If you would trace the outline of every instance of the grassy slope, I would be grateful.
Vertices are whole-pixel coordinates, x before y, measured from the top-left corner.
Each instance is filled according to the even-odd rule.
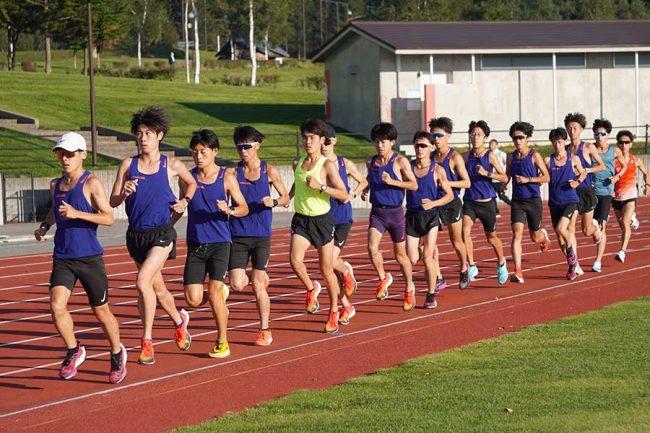
[[[370,376],[356,379],[327,391],[302,391],[242,413],[228,415],[216,421],[178,431],[187,432],[424,432],[650,432],[650,384],[648,372],[650,358],[648,330],[650,326],[650,297],[623,303],[584,315],[542,325],[440,354],[420,358]],[[218,399],[225,397],[217,392]]]

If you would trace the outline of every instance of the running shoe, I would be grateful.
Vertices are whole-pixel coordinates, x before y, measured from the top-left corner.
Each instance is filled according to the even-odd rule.
[[[403,309],[403,310],[407,312],[412,310],[415,306],[416,304],[415,289],[412,289],[414,290],[404,292]]]
[[[599,224],[597,220],[593,218],[593,224],[596,230],[594,231],[593,236],[592,234],[594,244],[598,244],[602,241],[603,237],[601,229]]]
[[[109,373],[109,382],[113,384],[117,384],[124,380],[127,373],[126,365],[127,363],[127,352],[123,344],[120,344],[120,352],[117,354],[111,354],[111,367]]]
[[[76,375],[79,367],[86,359],[86,351],[84,346],[81,346],[77,341],[77,347],[73,349],[68,349],[68,350],[60,368],[60,377],[66,380],[70,379]]]
[[[470,264],[468,270],[469,277],[470,281],[475,281],[476,278],[479,273],[479,270],[476,264]]]
[[[151,339],[142,339],[141,344],[141,352],[137,362],[140,364],[147,365],[151,365],[155,363],[153,344]]]
[[[353,268],[350,263],[344,261],[344,266],[346,267],[348,272],[342,276],[343,285],[346,297],[352,297],[356,292],[358,284],[354,276]]]
[[[461,271],[460,274],[459,283],[459,287],[462,291],[463,290],[469,287],[470,281],[469,274],[468,270],[464,271]]]
[[[318,312],[319,306],[318,297],[322,289],[321,284],[317,281],[313,281],[313,286],[312,290],[307,290],[305,305],[306,303],[306,311],[310,314],[314,314]]]
[[[624,250],[620,250],[615,256],[615,260],[620,261],[618,262],[625,263],[626,253]]]
[[[596,261],[592,266],[592,271],[594,272],[598,272],[598,273],[602,271],[602,267],[601,262]]]
[[[228,285],[224,284],[222,289],[222,293],[224,301],[225,302],[226,302],[229,296],[230,292],[230,288]]]
[[[634,230],[638,230],[640,223],[636,216],[636,213],[633,213],[631,219],[631,228]]]
[[[512,276],[511,277],[511,282],[520,283],[524,283],[524,278],[523,273],[521,270],[517,269],[516,268]]]
[[[176,326],[175,329],[174,335],[177,346],[180,350],[189,350],[191,343],[191,336],[187,330],[189,323],[190,319],[189,314],[186,310],[182,309],[180,313],[182,321],[181,324]]]
[[[351,318],[353,318],[356,314],[356,310],[354,306],[351,305],[347,307],[343,307],[340,311],[339,320],[338,318],[338,323],[342,325],[348,325]]]
[[[545,239],[540,243],[539,242],[540,249],[542,252],[546,252],[549,250],[551,242],[548,235],[547,231],[543,228],[541,228],[541,230],[544,235]]]
[[[428,309],[433,309],[437,307],[437,301],[435,295],[435,293],[428,293],[427,292],[425,301],[423,305],[423,308]]]
[[[440,293],[441,291],[447,287],[447,285],[446,280],[442,277],[440,277],[436,279],[436,286],[434,292],[436,295]]]
[[[377,285],[376,294],[376,299],[381,300],[385,299],[388,295],[388,289],[393,282],[393,278],[390,273],[386,273],[384,279],[379,281]]]
[[[577,262],[577,256],[573,247],[569,247],[567,250],[567,263],[570,265],[575,265]]]
[[[500,285],[502,285],[506,283],[508,279],[508,271],[506,265],[506,260],[504,259],[503,263],[499,264],[497,270],[497,280]]]
[[[230,350],[229,345],[227,341],[220,341],[216,340],[215,344],[208,354],[209,357],[214,358],[224,358],[230,356]]]
[[[579,276],[584,275],[584,271],[581,267],[579,263],[576,258],[576,267],[575,272],[576,270],[576,275]]]
[[[265,329],[267,330],[259,330],[257,337],[254,344],[257,346],[269,346],[273,341],[272,333],[271,333],[270,329]]]
[[[572,281],[576,279],[577,278],[576,269],[576,264],[578,264],[574,262],[574,264],[569,264],[568,269],[566,276],[567,279]]]
[[[329,313],[328,319],[325,326],[324,331],[327,333],[334,333],[338,332],[339,328],[338,322],[339,318],[339,313],[340,312],[331,310]]]

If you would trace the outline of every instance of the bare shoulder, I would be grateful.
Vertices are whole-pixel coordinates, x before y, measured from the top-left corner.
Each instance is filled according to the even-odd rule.
[[[297,157],[293,159],[292,163],[292,167],[295,169],[297,166],[300,160],[301,159]]]

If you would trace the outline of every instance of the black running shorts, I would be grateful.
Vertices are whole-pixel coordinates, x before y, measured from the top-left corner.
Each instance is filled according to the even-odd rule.
[[[266,271],[270,257],[270,253],[271,237],[233,237],[230,251],[230,255],[228,269],[246,269],[250,258],[253,269]]]
[[[486,233],[491,233],[496,231],[496,217],[497,211],[496,200],[494,199],[484,202],[480,201],[466,200],[463,205],[463,210],[464,216],[469,217],[473,223],[478,218],[481,222]]]
[[[523,223],[527,221],[529,230],[536,231],[540,229],[541,225],[543,209],[542,199],[539,196],[534,198],[522,199],[513,199],[511,206],[511,224],[518,223]]]
[[[88,297],[90,306],[100,306],[108,303],[108,281],[102,254],[98,255],[73,259],[54,259],[52,271],[50,278],[50,289],[59,286],[63,286],[72,291],[77,281],[80,281]]]
[[[433,229],[439,226],[439,215],[438,208],[434,208],[432,209],[420,212],[406,212],[406,232],[408,236],[420,238],[427,235]]]
[[[134,261],[141,264],[145,261],[150,250],[154,247],[166,247],[172,244],[172,249],[169,254],[168,258],[173,260],[176,256],[176,243],[177,235],[173,226],[162,226],[147,230],[135,230],[128,228],[126,236],[127,249]]]
[[[578,207],[578,203],[572,203],[561,205],[556,205],[549,203],[549,207],[552,223],[553,229],[557,228],[561,218],[566,218],[570,221]]]
[[[324,245],[332,241],[334,237],[334,233],[335,229],[333,219],[330,213],[317,216],[307,216],[297,213],[292,218],[290,231],[292,235],[300,235],[309,241],[315,248],[319,248]]]
[[[188,242],[187,249],[187,257],[184,270],[184,285],[195,284],[203,284],[206,276],[212,281],[218,281],[223,282],[227,272],[231,246],[229,242],[223,242],[204,244],[200,244],[192,242]]]

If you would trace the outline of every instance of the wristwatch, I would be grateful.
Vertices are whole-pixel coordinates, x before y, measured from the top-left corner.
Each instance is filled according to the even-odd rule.
[[[323,193],[325,192],[328,186],[326,184],[322,184],[320,187],[320,192]]]

